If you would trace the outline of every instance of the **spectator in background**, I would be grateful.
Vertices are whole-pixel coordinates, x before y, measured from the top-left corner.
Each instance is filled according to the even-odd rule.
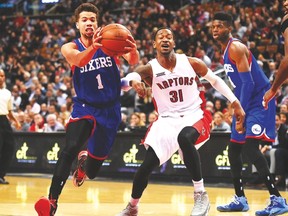
[[[149,113],[148,118],[148,125],[146,126],[150,126],[156,119],[157,121],[158,115],[156,111],[152,111],[154,112]]]
[[[128,116],[132,114],[135,110],[135,101],[136,93],[132,88],[131,90],[126,92],[127,91],[121,91],[120,101],[121,103],[121,107],[123,107],[127,108],[127,114]]]
[[[213,120],[211,126],[212,131],[221,131],[230,132],[231,130],[231,126],[226,122],[224,118],[224,114],[222,112],[218,111],[216,112],[215,112],[213,116]]]
[[[286,125],[287,127],[288,125],[288,116],[287,118],[288,114],[287,112],[280,112],[279,115],[280,115],[280,119],[281,123]]]
[[[132,129],[138,128],[140,127],[144,127],[146,126],[142,119],[141,118],[140,113],[136,112],[135,112],[131,114],[130,119],[129,128]]]
[[[31,112],[36,113],[40,113],[41,108],[39,104],[37,103],[37,99],[38,98],[35,97],[31,98],[30,102],[31,108]]]
[[[286,102],[285,104],[281,104],[280,107],[280,108],[279,112],[282,113],[287,113],[288,112],[288,108]]]
[[[46,92],[45,102],[47,105],[48,106],[54,102],[52,101],[56,101],[56,98],[54,94],[53,89],[52,90],[50,86],[49,90],[48,88]]]
[[[70,113],[67,109],[67,105],[66,104],[62,104],[60,108],[59,117],[60,118],[62,119],[63,123],[64,127],[65,126],[69,119],[69,117],[71,113],[71,111]]]
[[[48,114],[55,114],[57,117],[59,113],[58,114],[57,106],[53,104],[50,104],[47,109],[48,110]]]
[[[46,122],[44,126],[43,132],[51,132],[64,131],[65,128],[64,127],[62,123],[61,123],[57,120],[57,116],[54,114],[48,114],[46,118]]]
[[[13,85],[11,93],[12,93],[12,98],[13,112],[17,112],[18,111],[20,107],[21,101],[22,100],[20,95],[19,94],[19,89],[17,85]]]
[[[212,101],[207,101],[206,104],[206,110],[210,111],[212,115],[214,114],[215,110],[214,109],[214,105]]]
[[[15,123],[11,123],[13,124],[11,125],[13,130],[15,131],[28,132],[30,127],[30,123],[32,122],[26,122],[25,119],[25,113],[22,111],[17,112],[19,113],[15,113],[15,116],[18,120],[21,125],[21,129],[19,130],[16,129],[16,127]]]
[[[231,103],[228,103],[227,107],[227,111],[223,114],[224,116],[224,120],[229,126],[230,124],[230,128],[232,126],[233,116],[233,109],[231,107]]]
[[[45,121],[42,115],[38,113],[35,113],[33,117],[33,122],[30,127],[29,130],[29,132],[43,132],[44,130],[44,125]]]
[[[212,63],[211,59],[210,59],[208,55],[207,57],[205,50],[201,49],[200,48],[196,55],[195,56],[201,59],[206,65],[206,66],[210,68]]]
[[[144,112],[139,112],[140,118],[141,118],[141,122],[143,122],[146,126],[147,120],[147,114]]]
[[[46,119],[47,114],[48,116],[48,111],[47,104],[46,103],[42,103],[40,106],[40,114]]]
[[[143,113],[147,114],[151,112],[155,109],[154,106],[152,93],[152,89],[151,88],[147,88],[147,93],[144,98],[140,97],[136,95],[136,110],[140,112],[145,112]]]
[[[271,60],[268,64],[268,68],[269,68],[267,72],[265,72],[265,73],[268,78],[270,82],[270,83],[274,83],[273,82],[277,73],[277,67],[276,62],[272,61]]]
[[[40,105],[44,103],[45,103],[46,98],[42,93],[41,88],[37,87],[35,90],[34,96],[33,96],[36,100],[36,102]]]
[[[65,85],[63,85],[57,90],[56,94],[56,98],[58,106],[60,107],[64,104],[66,103],[66,99],[68,95],[64,92],[68,89],[67,88]]]
[[[29,92],[28,94],[27,89],[25,85],[23,84],[21,84],[20,87],[20,93],[21,101],[20,106],[19,106],[22,111],[23,111],[27,108],[26,107],[29,103]]]
[[[129,130],[128,125],[128,117],[126,113],[122,112],[121,113],[121,120],[120,124],[118,128],[118,131],[123,131],[121,132],[126,131],[127,131]]]
[[[226,104],[225,105],[226,100],[218,99],[216,98],[215,102],[214,103],[214,112],[221,111],[219,112],[225,113],[227,111]]]

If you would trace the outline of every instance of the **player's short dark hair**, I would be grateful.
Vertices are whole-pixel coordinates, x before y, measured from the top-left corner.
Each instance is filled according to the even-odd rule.
[[[218,20],[226,22],[228,26],[232,26],[233,19],[232,15],[228,14],[230,13],[222,12],[223,11],[219,12],[218,12],[214,14],[213,19],[214,20]]]
[[[161,27],[157,28],[152,34],[152,37],[154,41],[156,40],[156,36],[159,31],[165,29],[166,29],[170,30],[172,34],[174,39],[175,39],[174,34],[171,28],[167,27]]]
[[[84,11],[91,12],[95,13],[96,15],[97,20],[98,18],[99,11],[98,9],[94,4],[90,3],[84,3],[80,5],[75,9],[74,15],[75,21],[78,22],[79,18],[79,14]]]

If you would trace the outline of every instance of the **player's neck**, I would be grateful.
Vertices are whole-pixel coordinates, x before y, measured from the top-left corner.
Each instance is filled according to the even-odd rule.
[[[87,47],[90,47],[88,46],[92,45],[92,39],[82,36],[81,37],[80,39],[83,44]]]
[[[171,55],[167,56],[158,56],[157,61],[158,59],[159,64],[166,69],[172,72],[176,65],[176,57],[175,53],[171,53]]]
[[[229,42],[232,37],[233,36],[229,36],[229,37],[225,39],[220,42],[221,46],[222,52],[224,52],[226,48],[227,47]]]

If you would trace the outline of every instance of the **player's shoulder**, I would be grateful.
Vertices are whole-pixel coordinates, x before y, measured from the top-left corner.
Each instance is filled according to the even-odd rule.
[[[10,90],[6,88],[5,88],[2,90],[3,94],[10,96],[12,96],[12,94]]]
[[[235,55],[247,52],[248,49],[246,45],[244,44],[239,40],[233,40],[227,50],[227,51],[229,54],[229,55],[233,54],[231,55],[235,54]]]
[[[150,60],[148,63],[144,65],[140,65],[137,67],[136,67],[135,71],[142,74],[152,74],[152,68]]]

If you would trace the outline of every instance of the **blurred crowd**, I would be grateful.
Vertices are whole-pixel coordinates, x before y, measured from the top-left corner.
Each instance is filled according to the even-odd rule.
[[[280,31],[280,23],[283,15],[281,5],[278,0],[214,1],[195,1],[191,0],[183,1],[132,0],[98,1],[90,1],[97,5],[101,12],[98,23],[103,26],[115,22],[123,24],[130,30],[136,41],[141,58],[139,65],[145,64],[155,56],[152,44],[152,33],[157,27],[168,26],[174,31],[176,44],[175,51],[200,58],[214,71],[223,71],[222,58],[220,47],[213,39],[210,31],[211,19],[216,11],[224,10],[230,12],[234,18],[234,25],[233,36],[238,38],[249,47],[272,83],[283,55],[283,38]],[[77,6],[84,1],[63,0],[58,4],[49,8],[49,14],[43,10],[36,13],[27,9],[18,10],[13,14],[0,16],[0,67],[5,71],[7,79],[7,88],[13,92],[13,110],[23,126],[22,131],[50,132],[63,130],[70,114],[72,107],[72,97],[75,95],[71,81],[71,69],[61,54],[60,49],[62,45],[78,36],[72,13]],[[134,91],[122,92],[121,98],[122,112],[122,122],[118,131],[127,131],[139,127],[145,127],[158,117],[154,109],[151,92],[144,98],[139,98]],[[211,128],[220,131],[230,131],[232,112],[225,98],[205,84],[206,88],[207,107],[215,117]],[[277,96],[278,111],[287,113],[288,95],[287,85],[283,85]],[[131,67],[120,57],[118,63],[122,77],[138,66]],[[26,4],[30,1],[23,1],[23,8]]]

